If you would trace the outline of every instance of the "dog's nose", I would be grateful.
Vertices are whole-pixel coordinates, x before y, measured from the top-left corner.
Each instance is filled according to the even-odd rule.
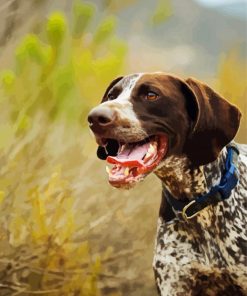
[[[114,110],[111,109],[103,106],[99,106],[93,109],[92,109],[88,116],[88,120],[90,128],[94,131],[99,131],[103,128],[108,127],[113,124],[114,121],[116,116]]]

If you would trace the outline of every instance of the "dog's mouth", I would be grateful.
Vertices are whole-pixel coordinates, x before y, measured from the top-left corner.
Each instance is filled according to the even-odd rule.
[[[138,142],[128,143],[118,143],[119,147],[117,152],[115,156],[109,156],[105,159],[108,163],[114,165],[111,167],[107,166],[106,169],[109,176],[109,182],[112,186],[117,187],[123,187],[127,185],[131,186],[135,183],[141,180],[148,174],[155,169],[167,153],[168,145],[168,137],[164,135],[160,135],[156,136],[152,136]]]

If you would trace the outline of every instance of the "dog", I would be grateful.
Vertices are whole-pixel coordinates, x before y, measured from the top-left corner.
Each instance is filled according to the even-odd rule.
[[[247,145],[235,144],[233,140],[239,128],[241,114],[238,108],[230,103],[207,85],[193,78],[183,79],[167,73],[158,72],[135,74],[117,78],[110,83],[100,104],[91,110],[88,116],[88,122],[98,145],[97,156],[113,166],[107,169],[110,185],[119,188],[130,188],[153,172],[162,182],[162,198],[159,215],[153,267],[158,294],[163,296],[214,295],[247,295],[247,244],[246,221],[247,197]]]

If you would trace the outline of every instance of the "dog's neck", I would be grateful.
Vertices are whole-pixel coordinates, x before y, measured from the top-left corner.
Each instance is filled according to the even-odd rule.
[[[192,199],[198,196],[200,196],[208,192],[214,185],[218,184],[221,178],[222,171],[224,170],[226,154],[226,149],[223,149],[217,159],[213,162],[206,165],[197,167],[193,167],[187,157],[183,156],[184,157],[171,156],[161,163],[161,165],[155,170],[155,174],[161,179],[163,187],[170,192],[172,196],[178,199],[183,199],[185,198]]]

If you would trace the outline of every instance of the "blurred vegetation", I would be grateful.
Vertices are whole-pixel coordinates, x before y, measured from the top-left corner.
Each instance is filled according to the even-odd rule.
[[[215,84],[216,89],[227,99],[231,102],[239,107],[242,113],[241,125],[238,133],[237,140],[243,143],[247,143],[247,95],[247,61],[242,59],[238,48],[234,47],[226,54],[222,54],[219,63],[218,67],[218,71]]]
[[[151,265],[157,215],[160,198],[160,183],[152,176],[130,192],[120,192],[108,186],[104,173],[104,163],[95,160],[96,146],[87,129],[86,116],[90,108],[98,103],[109,81],[121,73],[129,71],[124,68],[127,45],[115,35],[117,23],[116,18],[112,15],[106,17],[92,4],[75,0],[71,18],[59,11],[52,13],[42,25],[39,33],[25,36],[17,47],[13,58],[14,66],[1,72],[0,86],[0,175],[0,295],[80,295],[85,296],[108,295],[138,295],[147,296],[155,294],[155,290]],[[246,115],[246,88],[244,64],[234,50],[219,61],[218,74],[215,85],[220,92],[241,107]],[[157,1],[157,6],[151,18],[152,25],[158,25],[171,14],[170,1]],[[113,1],[104,1],[110,11],[114,12],[138,1],[132,0],[123,2]],[[152,200],[149,195],[149,187],[152,187]]]
[[[15,50],[15,67],[1,72],[1,96],[0,105],[2,110],[0,134],[1,163],[0,198],[1,212],[7,215],[1,215],[0,270],[1,283],[0,287],[1,295],[47,294],[58,295],[100,295],[96,280],[101,269],[101,257],[106,260],[108,255],[104,252],[100,256],[91,254],[87,239],[77,244],[73,241],[77,225],[75,221],[75,198],[70,183],[62,177],[62,168],[51,167],[51,177],[39,176],[43,166],[48,173],[49,167],[44,166],[51,156],[51,150],[45,146],[49,140],[51,130],[64,129],[64,124],[82,132],[79,124],[86,125],[85,117],[91,107],[100,99],[105,85],[117,75],[123,68],[126,44],[115,36],[116,20],[111,16],[101,19],[93,4],[76,1],[73,8],[73,16],[71,21],[61,12],[54,12],[49,16],[40,33],[26,35]],[[53,153],[58,148],[55,143]]]
[[[4,93],[3,98],[8,101],[11,120],[16,128],[13,132],[25,130],[30,126],[33,116],[37,110],[43,110],[52,119],[62,117],[72,121],[77,121],[80,115],[85,115],[91,106],[96,103],[101,96],[103,87],[122,70],[123,62],[126,51],[126,44],[115,36],[116,19],[111,15],[97,22],[98,16],[94,5],[77,1],[74,6],[72,24],[68,24],[67,18],[60,12],[54,12],[48,19],[40,36],[32,34],[25,36],[16,50],[15,57],[15,70],[8,70],[2,73],[1,78]],[[91,22],[96,22],[96,29],[90,30]],[[85,114],[80,114],[82,109]]]
[[[169,0],[158,0],[157,3],[156,8],[151,18],[151,22],[153,25],[157,25],[163,23],[169,17],[172,15],[172,8],[171,1]]]

